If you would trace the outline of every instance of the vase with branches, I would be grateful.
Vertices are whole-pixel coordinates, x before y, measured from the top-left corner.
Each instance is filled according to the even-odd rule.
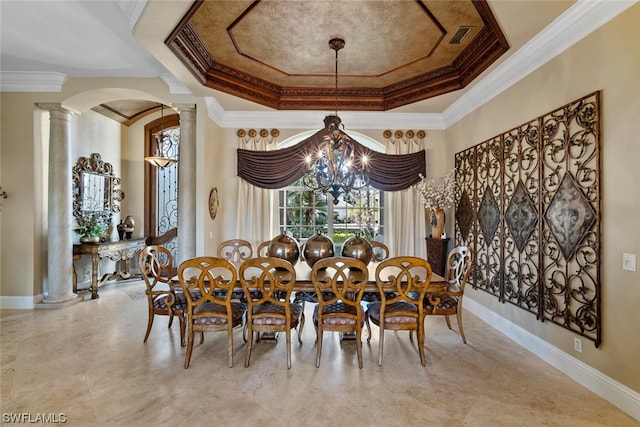
[[[443,176],[437,181],[434,179],[427,179],[420,174],[422,181],[414,186],[418,194],[425,207],[429,212],[429,220],[432,232],[431,234],[432,238],[440,238],[444,230],[445,222],[445,214],[444,210],[454,205],[457,186],[455,178],[455,170],[451,170],[449,173]]]

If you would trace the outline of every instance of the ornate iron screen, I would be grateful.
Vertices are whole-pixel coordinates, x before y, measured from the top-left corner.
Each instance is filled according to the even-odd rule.
[[[457,153],[455,157],[456,178],[459,185],[457,197],[455,235],[456,244],[470,246],[475,253],[470,285],[534,314],[541,321],[550,321],[594,341],[596,348],[601,342],[600,290],[600,267],[599,96],[598,91],[479,144]]]
[[[170,230],[178,227],[177,216],[178,218],[178,162],[166,168],[156,170],[156,187],[157,191],[156,198],[156,219],[157,229],[155,230],[156,236],[161,236]],[[180,127],[174,127],[165,131],[169,138],[165,142],[165,155],[172,158],[179,160]],[[178,236],[163,245],[172,253],[174,260],[178,259]]]

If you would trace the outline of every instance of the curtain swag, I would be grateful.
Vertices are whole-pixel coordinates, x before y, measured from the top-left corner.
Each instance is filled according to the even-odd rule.
[[[306,139],[291,147],[269,151],[257,151],[237,148],[237,175],[255,186],[271,189],[278,189],[286,186],[301,178],[307,170],[305,159],[308,154],[316,153],[323,142],[330,137],[335,128],[340,124],[340,119],[336,116],[326,116],[325,121],[325,128]],[[385,191],[397,191],[406,189],[420,181],[420,174],[426,176],[425,150],[421,150],[415,153],[402,155],[391,155],[371,150],[353,139],[341,130],[338,131],[354,145],[354,156],[357,160],[366,154],[368,161],[368,170],[370,185],[377,189]]]

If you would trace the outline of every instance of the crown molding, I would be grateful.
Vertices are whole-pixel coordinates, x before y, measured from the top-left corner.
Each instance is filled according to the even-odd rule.
[[[134,30],[137,23],[147,5],[147,0],[117,0],[117,5],[127,17],[129,22],[129,26],[131,30]]]
[[[61,92],[66,75],[61,73],[53,72],[30,72],[4,71],[0,73],[0,91],[5,92]]]
[[[620,0],[612,1],[590,0],[579,0],[549,25],[491,72],[451,105],[442,114],[446,129],[528,75],[636,3],[639,0]]]
[[[205,98],[209,117],[219,126],[223,128],[243,128],[247,127],[292,129],[321,128],[323,118],[327,115],[336,113],[326,111],[314,110],[292,111],[227,111],[212,97]],[[441,114],[405,113],[371,112],[337,111],[346,129],[389,129],[389,123],[393,123],[393,127],[407,129],[445,129]]]
[[[169,73],[164,73],[159,76],[167,86],[169,90],[170,94],[186,94],[191,95],[192,93],[190,89],[171,74]]]

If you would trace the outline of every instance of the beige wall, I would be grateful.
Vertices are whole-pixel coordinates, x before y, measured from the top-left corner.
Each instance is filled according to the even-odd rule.
[[[584,341],[583,354],[573,352],[573,333],[552,324],[539,322],[528,313],[509,304],[501,304],[493,297],[481,291],[469,290],[466,295],[541,338],[636,391],[640,391],[640,309],[640,272],[622,271],[622,253],[640,253],[640,227],[637,220],[640,209],[640,140],[640,78],[640,49],[638,45],[638,24],[640,20],[640,5],[636,5],[474,112],[447,129],[448,158],[452,160],[455,153],[485,140],[594,91],[602,89],[601,106],[601,133],[602,293],[602,344],[597,350],[590,341]]]
[[[36,148],[34,138],[35,129],[40,129],[41,120],[39,114],[34,113],[34,96],[3,93],[0,106],[1,166],[1,188],[8,193],[8,198],[2,200],[0,232],[1,255],[0,288],[2,295],[14,296],[33,295],[36,290],[41,288],[40,267],[36,261],[41,255],[36,258],[36,218],[42,215],[42,205],[36,201],[36,197],[42,197],[41,187],[36,191],[36,166],[42,162],[36,156],[42,154]],[[17,266],[25,266],[28,268],[14,268]]]

